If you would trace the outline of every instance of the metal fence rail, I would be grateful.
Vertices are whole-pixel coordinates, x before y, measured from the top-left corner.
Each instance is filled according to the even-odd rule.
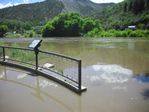
[[[67,87],[79,93],[87,89],[82,86],[81,77],[81,60],[77,59],[67,56],[59,54],[49,52],[41,51],[43,50],[38,50],[38,53],[32,49],[27,48],[9,47],[4,46],[0,46],[0,63],[6,64],[10,63],[16,65],[24,66],[28,68],[30,68],[37,72],[46,74],[53,78],[57,81],[61,83]]]
[[[2,59],[4,60],[2,61],[8,62],[8,61],[13,63],[25,65],[30,66],[35,66],[35,58],[34,60],[35,56],[34,51],[31,49],[24,48],[12,47],[4,47],[0,46],[0,47],[2,50],[1,60]]]

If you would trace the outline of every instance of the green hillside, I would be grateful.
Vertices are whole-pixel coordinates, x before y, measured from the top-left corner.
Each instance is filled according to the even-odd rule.
[[[87,16],[92,15],[92,14],[101,10],[111,4],[96,4],[92,2],[89,0],[47,0],[45,1],[37,3],[27,4],[26,4],[10,7],[2,9],[0,9],[0,15],[1,19],[13,19],[23,21],[44,21],[54,17],[62,12],[76,12],[80,14],[82,16]]]
[[[5,8],[0,10],[0,15],[1,19],[9,19],[13,20],[28,21],[44,21],[46,19],[51,18],[57,15],[62,11],[64,7],[63,3],[58,0],[47,0],[43,2],[41,2],[30,4],[24,4],[12,7]]]
[[[93,19],[96,19],[100,21],[102,25],[105,29],[123,29],[130,25],[135,25],[140,29],[149,29],[149,0],[125,0],[122,2],[117,4],[113,4],[113,5],[108,7],[104,10],[101,12],[97,13],[92,16]]]

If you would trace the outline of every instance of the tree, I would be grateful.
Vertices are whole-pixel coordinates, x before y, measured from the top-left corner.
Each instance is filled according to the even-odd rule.
[[[45,37],[53,37],[51,36],[58,37],[76,37],[81,36],[94,29],[95,28],[100,28],[100,27],[99,23],[88,18],[81,18],[79,14],[77,13],[63,13],[65,14],[61,14],[57,16],[48,22],[47,23],[44,27],[42,31],[42,36]]]
[[[128,5],[126,1],[124,4],[123,10],[125,11],[123,12],[127,12],[127,9]]]
[[[0,25],[0,37],[4,37],[4,34],[7,32],[8,28],[6,25]]]
[[[132,10],[132,6],[133,2],[131,0],[128,5],[128,10],[131,11]]]
[[[143,9],[144,11],[145,7],[148,7],[146,5],[148,0],[128,0],[130,1],[126,0],[125,1],[127,4],[128,2],[128,10],[134,12],[132,13],[137,14],[140,13]]]
[[[96,22],[90,19],[84,19],[83,27],[82,30],[83,28],[83,33],[86,33],[92,30],[96,27],[97,27],[97,26]]]
[[[145,9],[147,9],[148,11],[149,7],[149,0],[145,0]]]
[[[133,12],[136,14],[140,13],[144,8],[144,0],[136,0],[132,3],[134,4],[133,7]]]
[[[53,34],[55,28],[53,26],[51,21],[49,21],[44,27],[42,31],[42,36],[45,37],[50,37],[54,36],[54,32]]]
[[[14,31],[22,33],[24,30],[30,30],[32,25],[33,25],[32,22],[24,22],[17,20],[12,20],[4,19],[0,19],[0,25],[6,25],[7,26],[9,31]]]

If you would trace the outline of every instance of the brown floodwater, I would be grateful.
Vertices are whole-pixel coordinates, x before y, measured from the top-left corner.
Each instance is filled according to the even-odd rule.
[[[71,91],[57,83],[43,77],[34,75],[29,72],[0,65],[0,112],[149,112],[149,46],[149,40],[125,39],[97,39],[93,40],[83,39],[78,39],[74,38],[68,39],[65,38],[65,40],[57,39],[45,39],[41,46],[41,49],[49,51],[63,54],[68,55],[82,59],[82,75],[83,85],[87,87],[87,91],[79,95]],[[7,41],[3,40],[3,43],[12,46],[14,45],[27,47],[28,43],[32,40],[21,41]]]

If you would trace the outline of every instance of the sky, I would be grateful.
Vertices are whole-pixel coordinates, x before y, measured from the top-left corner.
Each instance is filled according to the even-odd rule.
[[[32,3],[44,1],[45,0],[0,0],[0,9],[3,8],[15,5],[23,4],[27,3],[25,4],[29,3]],[[122,1],[124,0],[90,0],[96,3],[111,3],[112,2],[117,3]]]
[[[122,2],[124,0],[90,0],[96,3],[112,3],[110,2],[117,3]]]

